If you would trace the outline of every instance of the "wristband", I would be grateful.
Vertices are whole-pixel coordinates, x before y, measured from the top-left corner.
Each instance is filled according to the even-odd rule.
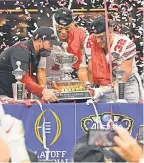
[[[89,81],[87,81],[85,82],[84,83],[85,88],[87,86],[91,86],[90,82]]]

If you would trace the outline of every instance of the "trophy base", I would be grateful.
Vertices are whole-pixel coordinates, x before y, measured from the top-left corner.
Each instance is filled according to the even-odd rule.
[[[60,96],[59,94],[56,94],[57,98],[60,100],[76,100],[83,99],[81,100],[87,99],[85,100],[90,99],[92,99],[92,97],[89,91],[85,90],[87,91],[77,91],[65,92],[61,92]]]
[[[115,102],[118,103],[127,103],[126,99],[125,98],[125,83],[121,82],[118,82],[116,86],[115,93]]]
[[[13,96],[14,100],[16,100],[23,101],[25,96],[25,84],[18,81],[19,82],[13,83],[12,84],[13,92]]]
[[[119,103],[129,103],[124,99],[116,99],[116,101],[114,102]]]

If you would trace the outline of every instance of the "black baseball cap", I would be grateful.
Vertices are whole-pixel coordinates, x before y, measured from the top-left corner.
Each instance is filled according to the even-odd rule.
[[[54,16],[56,23],[62,26],[66,26],[70,25],[73,21],[71,9],[70,11],[68,8],[63,7],[59,9],[55,12]]]
[[[53,29],[49,27],[42,26],[36,30],[33,34],[33,38],[36,40],[39,39],[43,40],[47,40],[51,42],[53,45],[60,46],[61,44],[61,43],[57,41],[57,38],[55,34],[54,33]]]
[[[98,34],[105,32],[106,32],[105,17],[104,16],[100,16],[100,17],[95,18],[93,22],[91,24],[91,33]],[[108,23],[108,27],[112,27],[112,25],[109,21]]]

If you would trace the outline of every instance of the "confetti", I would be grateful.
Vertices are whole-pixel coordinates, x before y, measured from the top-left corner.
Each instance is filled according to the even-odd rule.
[[[32,34],[39,26],[44,25],[38,22],[42,22],[46,23],[46,25],[50,26],[49,22],[51,21],[51,17],[53,12],[57,10],[60,7],[68,7],[69,3],[69,0],[27,0],[23,1],[19,0],[16,0],[13,4],[13,8],[16,10],[20,10],[20,8],[23,12],[18,14],[16,18],[18,19],[11,19],[9,18],[15,14],[6,10],[7,5],[9,2],[4,0],[3,4],[5,11],[4,10],[5,15],[10,17],[6,20],[6,24],[2,26],[0,24],[0,33],[1,45],[8,46],[6,45],[11,45],[16,42],[22,40],[26,40],[31,37],[32,37]],[[136,44],[137,50],[141,52],[137,53],[142,56],[143,36],[143,12],[139,10],[136,9],[139,7],[143,8],[144,2],[144,1],[140,0],[107,0],[107,3],[109,7],[113,7],[118,9],[118,12],[114,12],[112,13],[113,19],[117,23],[114,27],[115,30],[121,33],[123,33],[132,38]],[[104,6],[103,1],[99,0],[73,0],[72,4],[72,8],[78,8],[85,9],[89,8],[93,9],[98,8],[103,8]],[[80,15],[74,17],[74,21],[75,21],[77,25],[84,27],[85,29],[89,30],[89,26],[93,19],[95,17],[90,15],[87,20]],[[19,37],[21,36],[22,29],[19,29],[18,25],[23,25],[19,22],[22,20],[23,22],[24,18],[27,24],[27,35],[23,38]],[[30,8],[38,9],[38,13],[34,14],[33,13],[29,13],[28,9],[32,9]],[[15,36],[11,35],[10,36],[10,31],[15,32]],[[5,48],[1,48],[1,52],[3,49]]]

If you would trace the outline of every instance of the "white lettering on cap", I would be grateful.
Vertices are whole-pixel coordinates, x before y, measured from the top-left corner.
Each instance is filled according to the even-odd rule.
[[[61,19],[59,22],[64,25],[67,23],[65,21]]]
[[[92,31],[96,33],[97,31],[93,25],[92,30]]]
[[[63,14],[66,14],[66,11],[63,11]]]
[[[44,40],[46,37],[46,35],[43,35],[42,39]]]

